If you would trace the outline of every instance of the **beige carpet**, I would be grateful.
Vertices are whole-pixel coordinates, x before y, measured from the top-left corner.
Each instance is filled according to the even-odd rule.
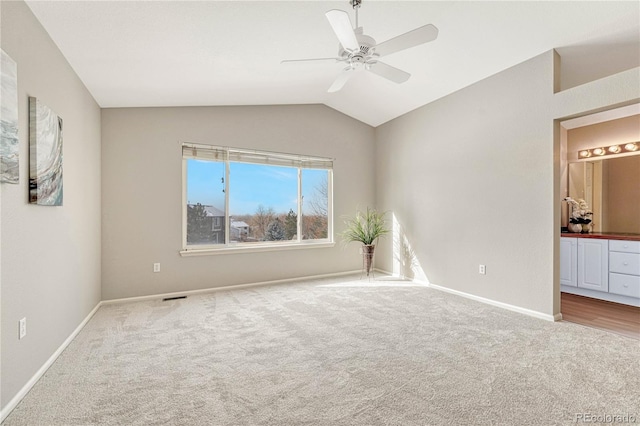
[[[434,290],[399,282],[369,282],[350,278],[218,292],[170,302],[152,301],[103,306],[3,424],[7,425],[487,425],[536,425],[575,424],[576,415],[632,415],[640,423],[640,346],[639,341],[577,325],[543,321]]]

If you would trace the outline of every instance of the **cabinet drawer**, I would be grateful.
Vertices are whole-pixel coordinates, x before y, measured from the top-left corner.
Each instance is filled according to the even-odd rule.
[[[640,241],[613,240],[609,240],[609,250],[611,251],[633,253],[640,253]]]
[[[640,275],[640,254],[632,253],[609,252],[609,271],[612,272],[625,274],[632,275]]]
[[[609,280],[609,292],[612,293],[636,298],[640,298],[640,276],[625,275],[621,274],[614,273],[610,273]]]

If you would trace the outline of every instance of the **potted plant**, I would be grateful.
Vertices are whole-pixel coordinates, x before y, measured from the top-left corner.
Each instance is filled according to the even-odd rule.
[[[575,200],[569,197],[562,199],[570,204],[570,212],[569,225],[568,227],[571,232],[577,232],[588,233],[590,225],[589,225],[592,221],[591,217],[593,213],[584,199]]]
[[[344,243],[357,242],[362,244],[363,263],[368,277],[373,264],[373,257],[375,249],[375,243],[378,238],[385,235],[389,232],[385,218],[385,212],[381,213],[374,209],[367,207],[366,212],[357,211],[356,216],[345,219],[346,229],[340,234]]]

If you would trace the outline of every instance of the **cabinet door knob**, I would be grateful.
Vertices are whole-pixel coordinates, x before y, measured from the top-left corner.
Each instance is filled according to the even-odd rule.
[[[628,284],[623,284],[623,287],[628,288]]]
[[[623,262],[623,265],[626,266],[628,265],[628,262]]]

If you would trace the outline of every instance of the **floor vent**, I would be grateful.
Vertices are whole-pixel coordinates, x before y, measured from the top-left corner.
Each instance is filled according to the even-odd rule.
[[[186,296],[177,296],[175,297],[163,298],[162,301],[169,301],[181,299],[185,299],[188,297]]]

